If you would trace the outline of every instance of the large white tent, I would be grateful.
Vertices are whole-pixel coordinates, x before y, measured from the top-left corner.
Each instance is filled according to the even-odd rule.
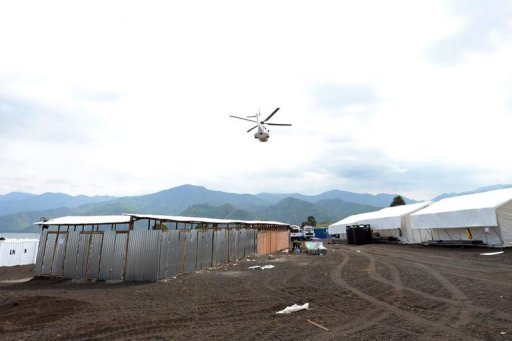
[[[430,201],[384,208],[380,210],[350,216],[339,221],[329,226],[329,234],[339,234],[344,237],[347,225],[369,224],[373,232],[377,233],[382,237],[395,237],[403,243],[419,243],[427,239],[430,239],[430,235],[425,230],[417,230],[415,231],[411,229],[410,216],[411,214],[428,206],[432,203]]]
[[[490,246],[512,246],[512,188],[503,189],[443,199],[415,213],[410,216],[412,228],[432,231],[433,239],[458,241],[465,240],[479,240]]]

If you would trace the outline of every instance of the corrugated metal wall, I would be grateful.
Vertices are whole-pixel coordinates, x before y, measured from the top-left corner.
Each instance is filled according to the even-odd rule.
[[[257,236],[257,254],[262,255],[271,253],[289,248],[289,243],[290,239],[289,235],[289,231],[273,230],[267,231],[258,231]]]
[[[197,230],[190,230],[149,231],[143,230],[121,231],[79,231],[61,232],[44,230],[42,234],[35,271],[36,276],[46,276],[70,278],[87,278],[105,280],[150,281],[171,277],[181,273],[188,273],[245,257],[257,252],[257,229],[239,229]]]

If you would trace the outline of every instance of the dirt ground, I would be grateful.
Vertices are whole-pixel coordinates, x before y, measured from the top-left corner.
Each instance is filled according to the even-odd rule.
[[[512,339],[512,249],[500,255],[483,256],[479,253],[498,251],[493,249],[431,247],[375,244],[360,246],[334,244],[328,246],[327,256],[277,253],[273,257],[254,257],[255,261],[242,260],[213,269],[154,283],[128,283],[82,282],[54,279],[36,279],[23,283],[13,282],[31,275],[31,266],[0,269],[0,340],[38,339],[102,339],[255,340],[283,340],[438,339],[462,340],[481,339]],[[275,314],[289,305],[309,303],[310,309],[285,315]],[[248,266],[272,264],[275,268],[263,270],[249,270]]]

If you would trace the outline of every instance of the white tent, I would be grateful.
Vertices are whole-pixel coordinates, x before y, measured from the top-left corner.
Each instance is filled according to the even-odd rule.
[[[377,233],[382,237],[395,237],[403,243],[419,243],[430,237],[426,231],[419,230],[415,231],[411,230],[410,216],[411,214],[428,206],[432,203],[429,201],[412,204],[384,208],[380,210],[371,212],[354,215],[346,218],[329,226],[329,234],[344,234],[347,225],[365,224],[369,224],[372,230]]]
[[[491,246],[512,246],[512,188],[503,189],[443,199],[411,215],[412,229],[431,229],[433,235],[432,238],[438,240],[479,240]]]
[[[368,212],[349,216],[335,223],[328,226],[328,235],[340,235],[341,240],[346,238],[346,226],[360,224],[359,221],[372,217],[377,211]]]

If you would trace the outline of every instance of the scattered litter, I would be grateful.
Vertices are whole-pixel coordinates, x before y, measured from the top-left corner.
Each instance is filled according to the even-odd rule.
[[[270,260],[274,259],[274,256],[272,255],[268,255],[268,259]]]
[[[248,268],[251,269],[258,269],[258,268],[262,270],[266,269],[270,269],[276,267],[273,265],[266,265],[262,266],[256,265],[257,266],[252,266]]]
[[[277,314],[287,314],[295,312],[302,310],[308,310],[309,308],[309,303],[305,303],[304,305],[300,305],[294,304],[293,306],[289,306],[282,310],[277,312]]]
[[[482,253],[479,255],[488,256],[496,255],[504,253],[504,251],[500,251],[496,252]]]
[[[248,263],[249,262],[253,261],[252,262],[257,261],[254,259],[247,259]]]
[[[500,334],[502,335],[506,335],[507,333],[502,331]]]
[[[359,250],[354,250],[357,252],[362,252]]]
[[[325,327],[320,325],[320,324],[314,322],[308,319],[307,320],[308,322],[324,330],[329,331],[329,329]]]

